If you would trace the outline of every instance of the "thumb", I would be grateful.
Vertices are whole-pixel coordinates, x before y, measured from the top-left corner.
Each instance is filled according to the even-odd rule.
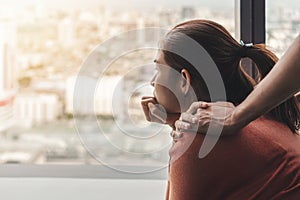
[[[156,118],[163,122],[164,123],[166,123],[167,114],[164,108],[159,104],[155,104],[154,106],[154,104],[150,102],[151,103],[148,103],[149,110],[151,115]]]

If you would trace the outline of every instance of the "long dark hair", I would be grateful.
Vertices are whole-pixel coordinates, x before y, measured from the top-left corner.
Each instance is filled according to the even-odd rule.
[[[189,69],[191,76],[192,86],[196,92],[197,96],[197,90],[206,91],[208,97],[209,95],[208,90],[202,78],[197,69],[198,66],[193,66],[185,59],[173,52],[166,50],[168,45],[178,44],[183,45],[179,37],[176,39],[176,33],[184,34],[185,35],[199,43],[209,54],[217,66],[223,79],[226,93],[227,99],[219,99],[225,101],[229,101],[236,105],[240,104],[251,92],[256,84],[262,80],[270,71],[278,60],[275,54],[265,48],[264,44],[256,44],[250,47],[248,47],[237,42],[223,26],[215,22],[207,20],[191,20],[177,25],[168,32],[162,43],[163,48],[161,49],[165,60],[167,64],[179,72],[184,68]],[[290,128],[292,132],[296,132],[299,128],[300,113],[296,101],[295,97],[291,97],[268,113],[272,118],[285,124]],[[248,75],[243,69],[240,62],[242,57],[248,57],[255,63],[258,73],[258,80],[256,81]],[[198,97],[198,100],[210,101],[211,98],[203,99],[203,95]],[[189,48],[179,46],[177,48]]]

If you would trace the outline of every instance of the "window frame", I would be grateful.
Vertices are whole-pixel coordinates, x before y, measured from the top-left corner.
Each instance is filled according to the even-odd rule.
[[[242,40],[245,43],[261,44],[265,44],[266,38],[266,4],[265,0],[236,0],[235,4],[236,8],[236,27],[238,27],[237,32],[238,40]],[[251,77],[256,78],[256,70],[253,62],[249,59],[245,59],[243,62],[244,69]]]

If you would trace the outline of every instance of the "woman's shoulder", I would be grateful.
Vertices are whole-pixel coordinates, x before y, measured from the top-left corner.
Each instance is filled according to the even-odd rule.
[[[287,140],[296,140],[300,139],[299,134],[300,133],[294,133],[290,130],[288,126],[268,116],[262,116],[257,119],[253,121],[241,130],[240,133],[246,136],[253,136],[260,138],[265,138],[269,140],[270,139],[275,141],[278,140],[286,141]],[[250,131],[250,135],[249,134]]]
[[[281,153],[280,154],[288,152],[294,152],[300,154],[300,135],[291,131],[288,126],[284,124],[266,116],[262,116],[252,122],[247,126],[242,129],[239,133],[241,142],[249,145],[255,147],[255,149],[262,149],[267,152],[272,153],[268,155],[275,154]]]
[[[237,133],[233,133],[231,136],[221,137],[217,138],[217,141],[208,156],[212,158],[220,159],[222,157],[227,159],[229,158],[233,160],[251,160],[259,160],[263,162],[279,156],[285,155],[288,151],[290,155],[295,154],[300,155],[300,135],[291,132],[291,130],[285,125],[272,119],[265,117],[260,117],[241,130]],[[214,144],[216,137],[207,135],[184,132],[182,137],[175,142],[170,150],[170,155],[178,154],[187,156],[198,157],[199,152],[203,145],[204,141],[207,143]]]

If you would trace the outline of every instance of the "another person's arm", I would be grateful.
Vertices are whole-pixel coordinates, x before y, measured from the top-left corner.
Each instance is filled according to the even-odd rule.
[[[234,118],[240,121],[246,121],[241,124],[246,124],[272,109],[293,95],[300,89],[300,34],[291,46],[286,52],[283,57],[279,60],[271,71],[257,86],[253,92],[247,97],[245,101],[240,104],[234,111]]]
[[[253,120],[269,111],[290,97],[300,90],[300,35],[299,35],[280,60],[276,64],[269,74],[260,82],[249,96],[239,105],[235,108],[231,103],[225,102],[209,103],[201,102],[194,103],[186,113],[182,114],[180,120],[176,122],[176,127],[179,129],[188,129],[192,127],[192,124],[199,124],[198,131],[202,132],[206,132],[208,125],[213,123],[216,125],[224,125],[223,134],[227,134],[232,133],[246,125]],[[218,112],[218,110],[224,110],[225,107],[227,112]],[[217,113],[222,113],[221,115]]]

